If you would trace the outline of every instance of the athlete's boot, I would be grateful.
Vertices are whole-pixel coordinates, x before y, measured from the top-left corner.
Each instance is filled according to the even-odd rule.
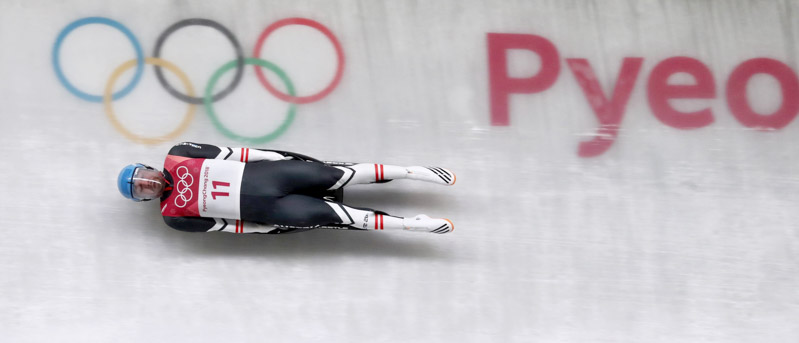
[[[431,167],[414,166],[410,167],[406,167],[407,173],[406,178],[408,179],[425,181],[445,185],[454,185],[456,181],[456,177],[454,173],[444,168],[436,167]]]
[[[422,214],[411,218],[403,218],[403,225],[406,231],[428,232],[440,234],[447,233],[454,231],[454,226],[452,222],[447,219],[431,218],[426,215]]]

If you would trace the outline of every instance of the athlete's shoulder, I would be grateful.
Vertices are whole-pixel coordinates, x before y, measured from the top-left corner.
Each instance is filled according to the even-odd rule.
[[[213,145],[207,144],[188,142],[182,142],[173,146],[169,151],[168,155],[198,158],[215,158],[221,150],[219,147]]]
[[[188,217],[182,216],[178,217],[168,216],[163,216],[165,223],[173,229],[186,232],[206,232],[213,227],[216,222],[213,218],[197,217]]]

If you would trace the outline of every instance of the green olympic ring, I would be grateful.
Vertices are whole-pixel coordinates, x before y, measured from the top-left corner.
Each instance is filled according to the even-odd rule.
[[[206,111],[215,127],[227,137],[239,141],[252,144],[261,144],[272,140],[282,135],[288,128],[295,118],[296,110],[296,106],[293,102],[289,104],[289,109],[285,118],[279,127],[273,131],[262,136],[254,137],[248,137],[236,134],[230,130],[219,120],[213,107],[213,89],[220,77],[226,72],[238,66],[239,60],[233,60],[220,67],[211,77],[206,87],[203,99]],[[272,63],[262,59],[256,58],[245,58],[244,65],[255,65],[267,68],[277,74],[285,85],[289,94],[294,97],[295,93],[294,87],[284,71]]]

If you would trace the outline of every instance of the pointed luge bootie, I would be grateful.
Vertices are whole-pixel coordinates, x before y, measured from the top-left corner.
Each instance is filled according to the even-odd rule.
[[[454,225],[450,220],[441,218],[432,218],[426,215],[422,214],[414,217],[404,218],[403,223],[405,230],[409,231],[424,232],[428,232],[440,234],[447,233],[454,231]]]
[[[456,181],[456,177],[454,173],[447,169],[438,167],[432,167],[412,166],[405,169],[409,172],[406,176],[407,179],[418,180],[430,182],[445,185],[454,185]]]

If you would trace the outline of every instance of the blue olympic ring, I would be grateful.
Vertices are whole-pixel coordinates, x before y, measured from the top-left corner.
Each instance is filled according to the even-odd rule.
[[[142,75],[144,67],[144,55],[141,47],[138,41],[131,31],[122,24],[114,20],[103,17],[88,17],[74,21],[64,28],[59,34],[55,42],[52,55],[52,62],[59,81],[66,87],[68,91],[82,99],[87,101],[100,103],[103,102],[103,96],[89,94],[80,90],[68,81],[61,68],[59,54],[61,46],[66,36],[72,31],[81,26],[91,24],[103,24],[115,28],[125,34],[132,44],[136,53],[136,68],[134,76],[130,83],[121,90],[113,94],[112,99],[117,100],[127,95],[138,83]]]

